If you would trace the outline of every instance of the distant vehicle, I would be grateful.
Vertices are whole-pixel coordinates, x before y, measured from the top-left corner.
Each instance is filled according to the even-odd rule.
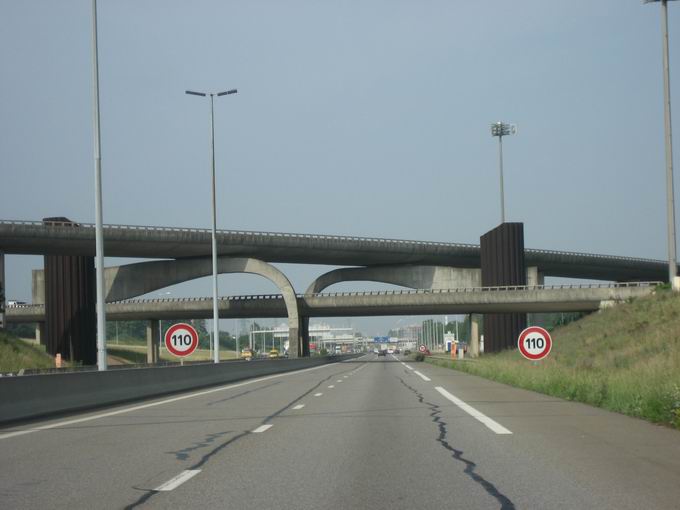
[[[278,349],[274,348],[270,350],[269,354],[269,358],[271,359],[275,359],[280,357],[280,355]]]
[[[411,353],[412,352],[408,349],[406,349],[403,354],[406,355],[410,355]]]
[[[375,348],[374,350],[373,348],[373,353],[375,354],[379,354],[379,349]]]
[[[9,300],[7,301],[7,305],[8,307],[17,306],[26,305],[27,303],[23,301],[15,300]]]
[[[386,349],[382,349],[378,352],[378,356],[386,356],[388,351]]]
[[[394,349],[394,354],[400,354],[400,352],[401,352],[399,348],[395,348],[397,349]]]
[[[390,348],[391,349],[387,349],[387,353],[390,354],[394,354],[394,350]]]
[[[253,357],[253,353],[251,349],[247,348],[241,351],[241,355],[240,358],[246,360],[250,361]]]

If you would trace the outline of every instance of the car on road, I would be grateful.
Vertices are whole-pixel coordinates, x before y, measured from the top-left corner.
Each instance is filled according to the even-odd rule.
[[[241,351],[241,355],[240,358],[248,361],[252,360],[253,356],[253,353],[251,349],[247,348],[246,348]]]
[[[386,356],[387,354],[387,350],[383,349],[381,351],[380,349],[377,355],[380,356]]]
[[[270,350],[269,354],[269,358],[271,359],[275,359],[280,357],[280,355],[278,349],[274,348]]]
[[[400,352],[400,349],[396,348],[395,350],[394,348],[394,354],[400,354],[401,350]]]

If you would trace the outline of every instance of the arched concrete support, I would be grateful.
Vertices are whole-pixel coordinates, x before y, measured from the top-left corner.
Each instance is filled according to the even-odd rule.
[[[321,292],[325,289],[334,284],[347,281],[369,281],[392,284],[415,289],[441,289],[467,287],[481,287],[481,270],[474,268],[457,268],[445,266],[396,265],[377,266],[342,268],[330,271],[318,277],[307,289],[306,294],[313,294]]]
[[[198,258],[161,261],[144,262],[108,268],[105,271],[106,302],[125,300],[176,284],[213,274],[211,258]],[[255,274],[265,277],[277,286],[286,304],[289,326],[289,357],[297,357],[304,355],[305,349],[300,333],[300,320],[296,295],[293,286],[285,275],[275,267],[260,260],[249,258],[218,257],[218,274],[235,273],[246,273]]]

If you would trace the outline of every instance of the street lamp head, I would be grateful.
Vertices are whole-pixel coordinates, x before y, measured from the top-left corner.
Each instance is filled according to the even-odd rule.
[[[233,94],[237,93],[237,89],[233,89],[226,91],[217,93],[217,96],[221,96],[226,95]]]
[[[658,2],[663,0],[643,0],[643,4],[649,3],[653,3]],[[666,0],[669,1],[674,1],[672,0]]]
[[[500,121],[491,124],[491,132],[492,136],[496,136],[500,137],[505,136],[516,133],[516,126],[511,124],[504,123]]]
[[[184,92],[189,95],[203,96],[204,98],[207,94],[205,93],[193,91],[187,90]]]

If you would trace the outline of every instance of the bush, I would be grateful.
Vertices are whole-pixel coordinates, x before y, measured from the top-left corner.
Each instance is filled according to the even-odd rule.
[[[417,361],[424,361],[425,357],[425,356],[423,353],[419,352],[414,355],[414,360]]]

